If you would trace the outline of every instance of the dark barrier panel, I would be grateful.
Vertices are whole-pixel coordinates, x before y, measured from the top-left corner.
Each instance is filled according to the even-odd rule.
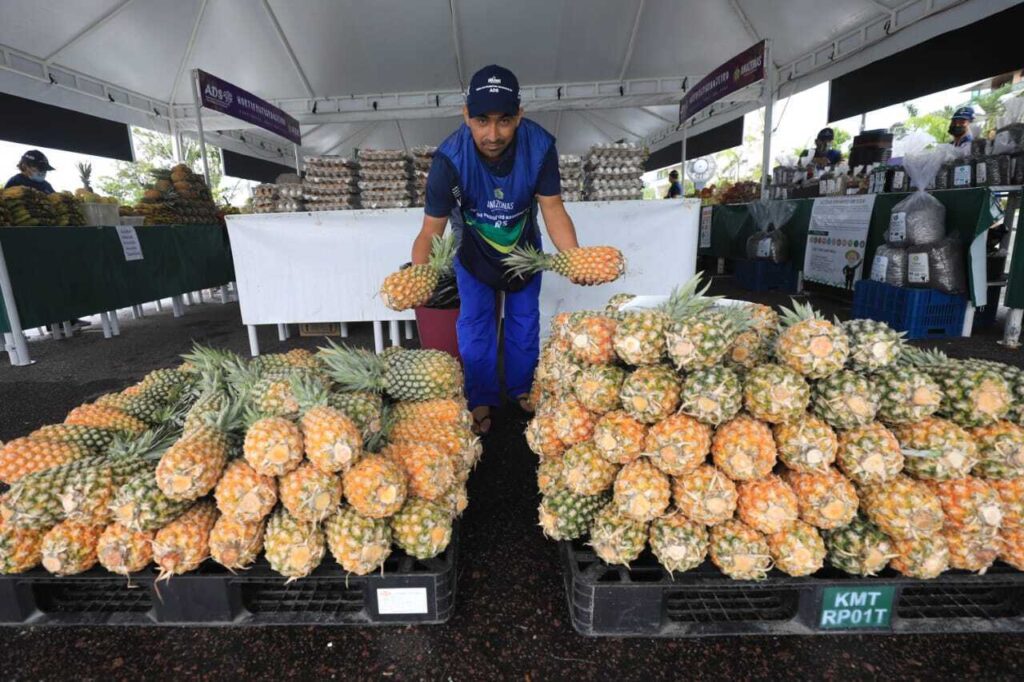
[[[25,145],[52,148],[134,162],[129,127],[125,124],[0,92],[0,139]],[[16,159],[9,164],[14,165]]]
[[[687,159],[696,158],[741,145],[743,143],[744,117],[740,116],[734,120],[687,139]],[[649,157],[645,165],[645,170],[649,171],[654,170],[678,163],[681,157],[681,142],[676,142],[654,152]]]
[[[222,149],[223,162],[225,175],[265,183],[274,183],[278,175],[285,173],[295,173],[294,167],[260,159]]]

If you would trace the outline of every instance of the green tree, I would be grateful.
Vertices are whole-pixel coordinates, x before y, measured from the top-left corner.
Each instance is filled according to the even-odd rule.
[[[101,192],[117,198],[121,204],[135,204],[141,200],[143,191],[155,181],[151,173],[156,168],[169,168],[175,164],[171,137],[155,131],[135,127],[131,129],[136,158],[135,162],[116,162],[114,175],[100,177],[96,183]],[[221,203],[229,200],[239,187],[223,188],[221,184],[223,174],[220,148],[207,146],[207,154],[211,177],[211,192],[216,202]],[[184,138],[182,153],[184,163],[200,174],[202,169],[200,148],[196,141]]]
[[[913,131],[922,131],[928,134],[937,142],[948,142],[949,115],[944,111],[938,111],[927,114],[912,116],[902,123],[894,127],[894,133],[900,138]]]
[[[834,135],[833,148],[839,150],[844,156],[848,158],[853,136],[847,131],[840,128],[833,128]]]
[[[977,105],[983,110],[986,115],[983,128],[983,132],[987,132],[991,129],[995,129],[996,125],[996,120],[1004,111],[1003,103],[999,100],[1013,89],[1011,84],[1007,84],[997,89],[983,94],[976,95],[971,99],[971,103]]]

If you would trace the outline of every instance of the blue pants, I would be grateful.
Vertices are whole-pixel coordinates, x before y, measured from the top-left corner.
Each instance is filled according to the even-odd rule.
[[[464,367],[467,398],[470,410],[480,406],[497,406],[500,402],[500,380],[497,367],[498,352],[496,290],[479,280],[466,270],[456,258],[455,269],[461,305],[457,326],[458,344]],[[524,289],[514,292],[506,292],[504,310],[504,364],[507,393],[511,398],[529,393],[539,354],[539,296],[541,285],[541,276],[538,272]]]

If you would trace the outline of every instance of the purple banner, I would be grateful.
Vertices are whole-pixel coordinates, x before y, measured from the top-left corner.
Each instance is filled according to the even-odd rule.
[[[299,123],[295,118],[266,101],[228,82],[197,69],[201,102],[205,107],[250,123],[283,137],[296,144],[301,144],[301,135]]]
[[[679,123],[681,124],[708,106],[726,95],[757,82],[765,77],[765,40],[757,44],[732,58],[713,71],[688,91],[680,101],[679,108]]]

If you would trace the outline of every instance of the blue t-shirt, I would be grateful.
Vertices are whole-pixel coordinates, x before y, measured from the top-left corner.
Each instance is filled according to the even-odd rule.
[[[5,189],[18,186],[25,186],[42,192],[46,194],[53,194],[55,191],[48,181],[35,181],[22,173],[18,173],[9,179],[5,185]]]

